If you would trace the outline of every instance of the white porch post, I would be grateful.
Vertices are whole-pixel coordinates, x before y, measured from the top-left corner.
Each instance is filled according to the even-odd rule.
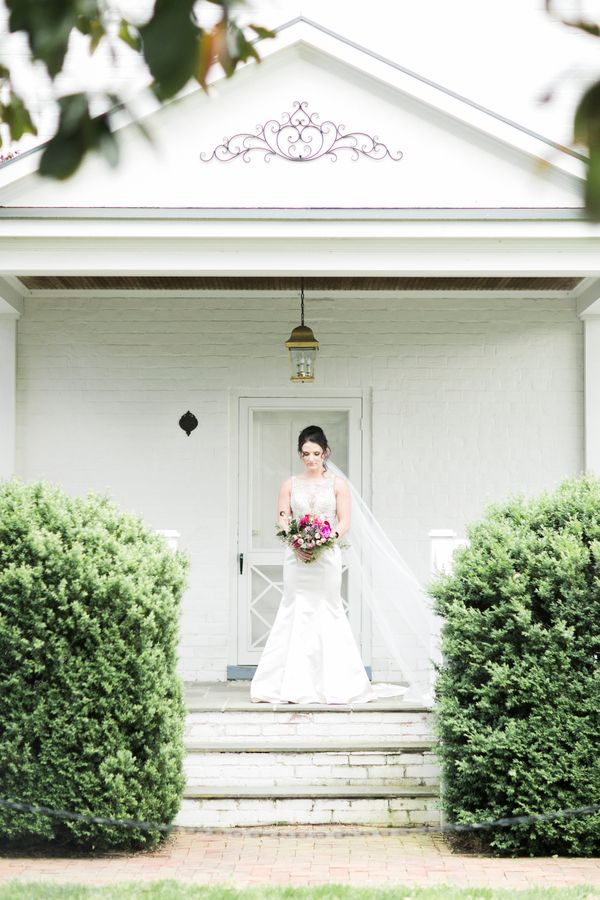
[[[585,401],[584,424],[584,455],[586,472],[600,476],[600,314],[584,314],[585,354],[585,372],[584,383]]]
[[[10,479],[15,473],[16,411],[16,341],[18,313],[0,313],[0,479]]]

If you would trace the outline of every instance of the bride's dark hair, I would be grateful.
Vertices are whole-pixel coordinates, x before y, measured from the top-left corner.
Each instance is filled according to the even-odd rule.
[[[331,451],[324,432],[320,426],[311,425],[303,429],[300,433],[298,439],[298,452],[301,456],[303,445],[308,442],[315,443],[319,445],[323,451],[323,467],[327,470],[326,458]]]

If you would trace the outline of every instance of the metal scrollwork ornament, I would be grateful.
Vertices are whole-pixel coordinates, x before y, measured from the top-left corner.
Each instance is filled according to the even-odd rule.
[[[319,122],[319,114],[307,112],[308,101],[294,101],[292,111],[282,113],[282,122],[272,118],[263,125],[256,125],[256,133],[239,133],[227,138],[209,154],[204,152],[199,155],[202,162],[219,161],[229,161],[240,158],[246,163],[250,162],[252,154],[263,154],[264,162],[270,162],[274,156],[293,162],[307,162],[326,157],[335,162],[339,153],[348,152],[354,161],[362,157],[378,160],[388,158],[397,162],[404,156],[400,150],[393,154],[378,138],[359,131],[345,133],[345,126],[336,124],[330,120]]]

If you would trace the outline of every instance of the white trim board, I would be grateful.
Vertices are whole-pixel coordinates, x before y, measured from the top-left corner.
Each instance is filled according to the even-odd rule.
[[[278,220],[364,220],[437,221],[588,221],[584,207],[524,208],[501,207],[477,208],[472,207],[456,208],[424,207],[419,208],[343,207],[160,207],[40,207],[12,206],[0,208],[0,219],[93,219],[161,219],[204,220],[209,221],[225,219]]]

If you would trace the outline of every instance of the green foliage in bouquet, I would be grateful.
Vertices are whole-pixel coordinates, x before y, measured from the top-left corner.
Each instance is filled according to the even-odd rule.
[[[438,579],[431,589],[438,613],[445,618],[442,641],[443,659],[437,683],[437,723],[444,780],[443,806],[451,822],[471,822],[599,804],[600,795],[600,481],[590,477],[565,481],[556,491],[533,500],[516,499],[490,508],[484,520],[470,529],[470,546],[457,552],[453,574]],[[479,833],[498,854],[595,856],[600,852],[600,814],[594,814],[502,828]]]
[[[182,772],[182,741],[184,710],[181,682],[176,674],[179,603],[185,584],[188,561],[181,553],[171,554],[162,538],[149,530],[137,516],[122,513],[108,497],[89,494],[87,500],[73,498],[45,481],[26,485],[15,479],[0,483],[0,797],[98,816],[169,823],[178,811],[184,783]],[[53,841],[90,848],[132,848],[156,846],[162,833],[48,818],[0,809],[0,837],[5,841]]]

